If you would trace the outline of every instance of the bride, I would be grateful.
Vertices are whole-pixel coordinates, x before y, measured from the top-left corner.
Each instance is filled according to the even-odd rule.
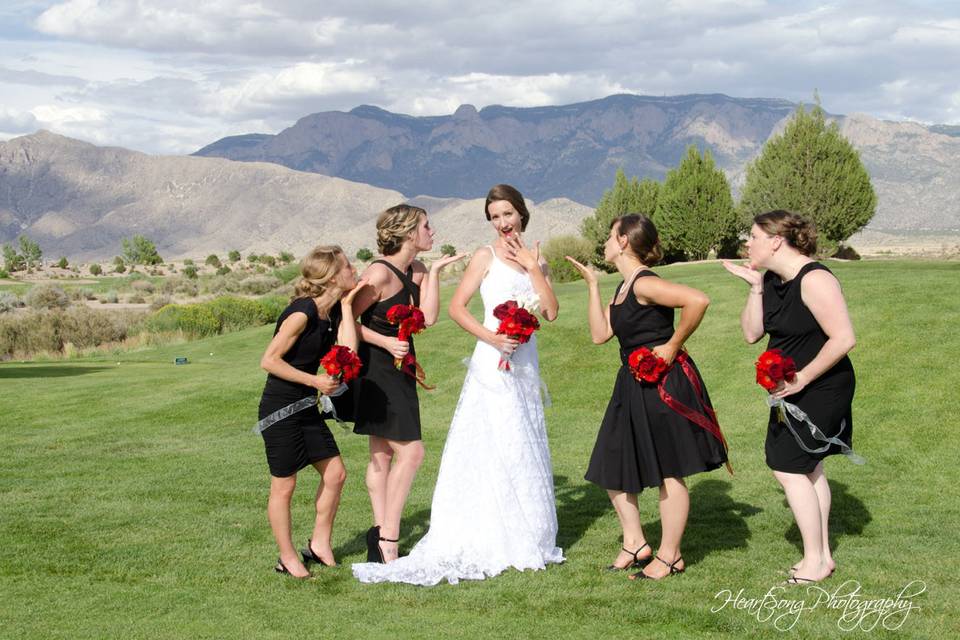
[[[459,325],[478,338],[446,441],[433,498],[429,530],[408,555],[387,564],[365,563],[352,565],[354,575],[362,582],[401,582],[424,585],[495,576],[511,566],[517,569],[543,569],[547,564],[563,562],[562,550],[556,546],[557,523],[551,462],[546,433],[535,335],[525,345],[498,333],[493,309],[505,300],[538,299],[541,315],[550,322],[557,317],[558,303],[538,250],[525,247],[520,235],[530,218],[521,193],[508,185],[497,185],[489,191],[484,211],[497,235],[495,244],[476,251],[450,303],[450,315]],[[484,320],[481,325],[466,308],[478,288],[484,304]],[[501,357],[509,358],[510,370],[501,372],[498,367]]]

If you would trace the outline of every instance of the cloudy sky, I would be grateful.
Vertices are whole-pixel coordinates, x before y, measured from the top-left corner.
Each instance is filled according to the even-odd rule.
[[[412,115],[449,114],[460,104],[530,106],[565,104],[621,93],[648,94],[722,93],[739,97],[770,97],[809,101],[817,89],[828,112],[862,112],[889,119],[960,125],[960,3],[952,1],[834,2],[739,0],[610,1],[564,0],[407,1],[389,0],[3,0],[0,4],[0,140],[44,128],[95,143],[123,146],[153,153],[188,153],[225,135],[254,132],[275,133],[310,113],[369,104]]]

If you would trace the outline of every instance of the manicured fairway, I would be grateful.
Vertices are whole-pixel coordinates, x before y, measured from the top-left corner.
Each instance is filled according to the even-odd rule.
[[[602,571],[620,548],[618,524],[604,492],[581,479],[619,362],[614,342],[597,348],[588,339],[585,313],[586,289],[580,282],[559,286],[560,318],[539,332],[542,370],[554,402],[547,415],[556,484],[560,536],[568,561],[543,572],[510,572],[483,582],[423,588],[400,585],[359,585],[348,566],[364,558],[363,533],[371,523],[365,487],[366,439],[334,428],[349,472],[334,538],[341,568],[315,571],[316,579],[301,583],[272,573],[276,552],[264,514],[268,479],[261,441],[250,432],[264,378],[257,362],[273,328],[265,327],[201,341],[96,359],[0,364],[0,638],[457,638],[784,637],[768,616],[723,605],[722,589],[761,599],[799,556],[799,537],[780,490],[762,460],[766,407],[761,389],[753,381],[753,360],[764,346],[744,344],[737,319],[747,288],[715,263],[664,267],[660,274],[705,290],[713,301],[705,321],[688,346],[703,373],[729,442],[735,477],[721,470],[690,479],[692,513],[684,546],[687,574],[664,581],[636,583]],[[859,582],[861,599],[894,598],[913,580],[926,586],[897,631],[885,631],[903,618],[863,615],[862,627],[877,623],[869,637],[951,638],[960,635],[956,566],[960,501],[956,418],[960,353],[960,262],[896,262],[829,263],[844,287],[859,341],[852,357],[858,376],[854,447],[869,460],[861,468],[838,456],[826,463],[834,498],[832,533],[838,572],[821,586],[827,593],[848,594]],[[445,317],[418,340],[418,354],[437,391],[421,394],[428,458],[414,485],[405,517],[401,550],[410,548],[428,526],[430,499],[444,440],[473,340]],[[858,617],[823,603],[796,616],[792,637],[839,637]],[[309,535],[315,474],[304,470],[294,505],[296,543]],[[646,534],[654,543],[660,537],[656,494],[641,495]],[[820,592],[797,588],[773,595],[813,606]],[[603,279],[604,296],[609,296],[618,279]],[[176,356],[188,356],[190,365],[174,366]]]

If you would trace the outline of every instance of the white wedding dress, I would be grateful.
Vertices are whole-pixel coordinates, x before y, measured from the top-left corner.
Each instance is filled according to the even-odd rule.
[[[500,352],[479,340],[469,362],[467,374],[445,444],[432,503],[430,529],[408,554],[388,564],[360,563],[352,565],[353,575],[362,582],[400,582],[426,586],[466,579],[478,580],[497,575],[507,569],[544,569],[547,564],[564,562],[562,550],[556,546],[557,522],[551,461],[546,433],[535,335],[513,353],[510,371],[498,371]],[[484,326],[495,331],[499,323],[493,316],[494,307],[504,301],[535,294],[529,276],[511,269],[494,255],[492,263],[479,288],[485,309]]]

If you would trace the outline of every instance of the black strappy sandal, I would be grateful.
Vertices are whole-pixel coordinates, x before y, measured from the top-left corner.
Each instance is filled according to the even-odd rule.
[[[398,543],[400,539],[389,539],[378,535],[378,541],[377,539],[376,550],[378,557],[375,561],[383,564],[387,564],[385,559],[381,548],[380,547],[379,542],[382,541],[393,543]],[[379,535],[379,526],[378,528],[378,533]]]
[[[816,583],[820,581],[805,578],[797,576],[792,576],[783,582],[784,585],[799,585],[807,583]]]
[[[383,563],[382,554],[379,549],[379,543],[378,545],[380,527],[376,525],[367,530],[366,535],[367,557],[367,562],[374,562]]]
[[[313,576],[309,573],[305,576],[296,576],[291,573],[287,567],[283,564],[282,560],[278,557],[276,566],[274,568],[275,572],[287,575],[294,579],[303,580],[311,578]]]
[[[312,539],[308,539],[308,543],[306,548],[299,550],[305,565],[311,562],[326,567],[333,567],[337,565],[332,565],[325,562],[312,551]]]
[[[653,558],[668,566],[670,572],[664,578],[681,574],[685,572],[685,568],[677,568],[676,564],[682,560],[682,556],[678,556],[671,564],[665,561],[657,555],[654,555]],[[641,579],[658,580],[663,578],[652,578],[641,571],[632,575],[631,578],[636,579]]]
[[[633,552],[622,546],[622,551],[632,555],[634,560],[629,564],[623,567],[619,567],[614,564],[612,564],[606,567],[606,571],[615,572],[622,571],[626,571],[632,568],[640,566],[641,560],[637,555],[645,548],[649,548],[649,544],[646,542]]]

